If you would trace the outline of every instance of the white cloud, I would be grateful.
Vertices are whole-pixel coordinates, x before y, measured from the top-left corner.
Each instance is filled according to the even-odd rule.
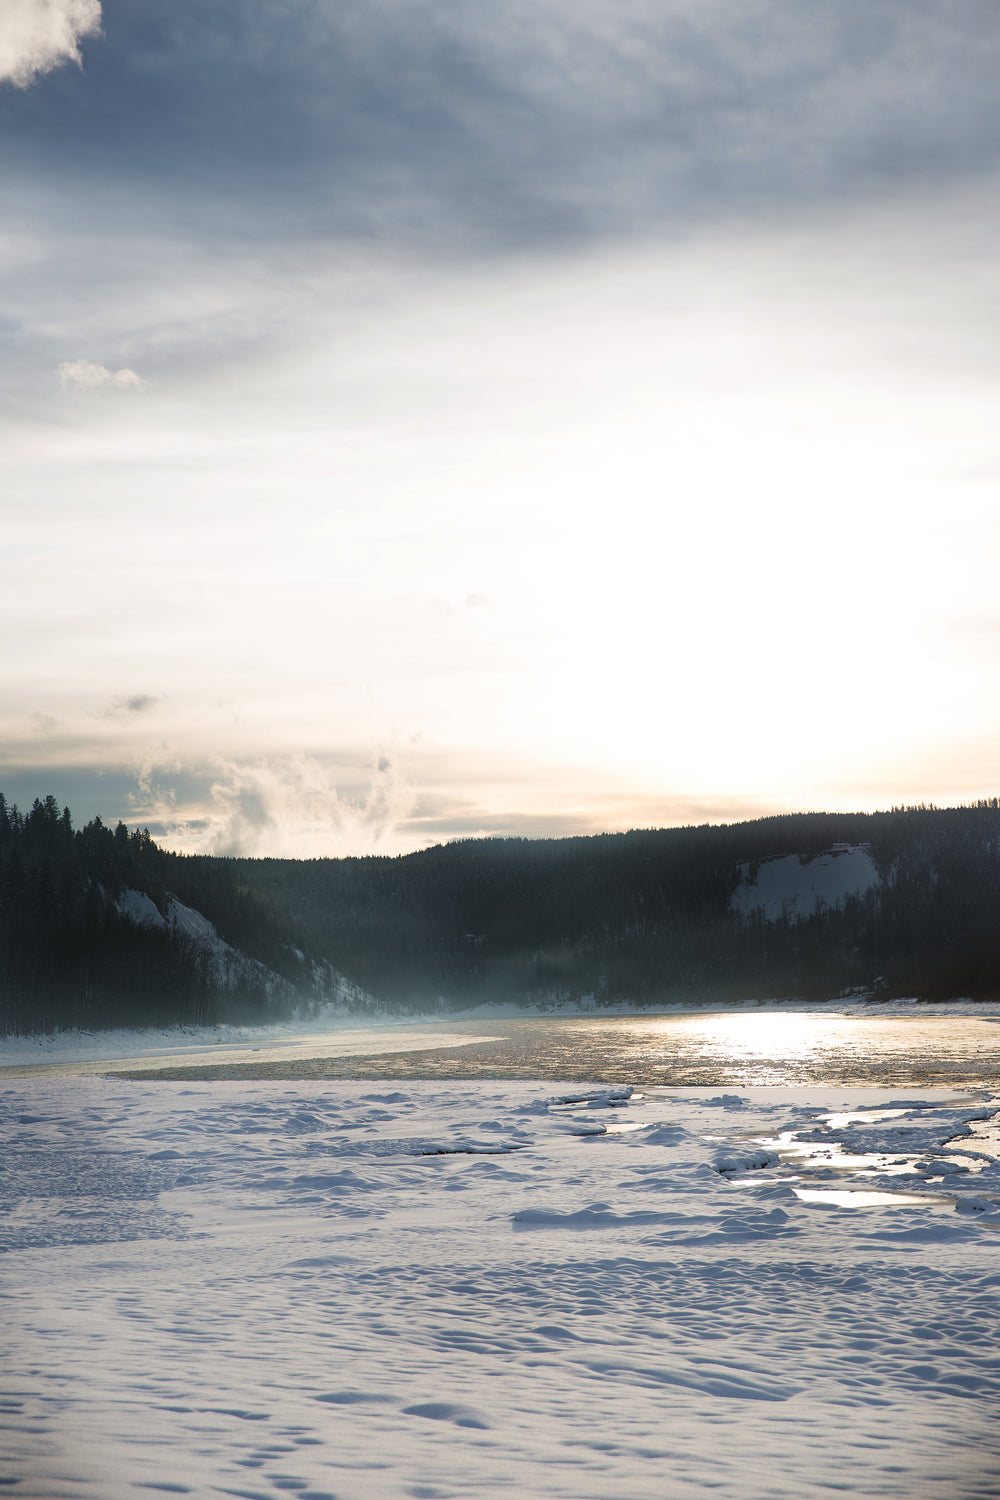
[[[83,37],[99,32],[101,20],[101,0],[3,0],[0,10],[0,81],[7,81],[23,88],[29,86],[39,76],[68,61],[81,62],[79,42]]]
[[[122,368],[114,372],[101,364],[86,360],[62,361],[56,368],[62,386],[91,390],[110,387],[120,389],[144,389],[148,383],[131,368]]]

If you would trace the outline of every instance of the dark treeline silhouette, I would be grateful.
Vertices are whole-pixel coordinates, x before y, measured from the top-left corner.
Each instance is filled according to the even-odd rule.
[[[174,879],[168,887],[161,876],[174,873],[174,859],[156,846],[147,832],[129,831],[121,821],[113,831],[97,819],[75,832],[68,808],[60,811],[53,797],[37,800],[24,816],[0,794],[0,1034],[76,1028],[207,1023],[229,1018],[267,1015],[270,1009],[267,991],[240,973],[221,974],[217,956],[170,923],[154,926],[129,919],[120,902],[127,889],[145,893],[162,916],[169,917],[171,892],[185,900]],[[200,911],[216,910],[244,950],[280,948],[287,962],[288,948],[274,942],[270,922],[250,893],[237,891],[229,874],[205,868],[196,884]]]
[[[463,1004],[521,998],[539,1004],[592,995],[596,1002],[630,1000],[639,1005],[791,995],[830,997],[853,987],[933,998],[1000,995],[1000,804],[994,799],[965,809],[903,808],[876,814],[791,814],[746,823],[549,840],[495,839],[461,841],[404,857],[298,861],[235,861],[242,876],[307,944],[325,951],[363,987],[398,1005]],[[740,917],[729,908],[743,868],[753,880],[763,861],[792,853],[807,861],[839,844],[867,845],[881,880],[872,890],[794,921]]]
[[[160,849],[147,834],[94,821],[78,832],[50,796],[23,815],[0,799],[0,1028],[9,1033],[74,1026],[143,1025],[279,1016],[307,995],[312,963],[325,961],[384,1003],[415,1011],[511,1000],[547,1005],[592,995],[594,1003],[707,1002],[785,996],[828,999],[851,989],[935,999],[1000,997],[1000,803],[995,799],[960,808],[898,808],[875,814],[790,814],[745,823],[548,840],[493,838],[461,841],[405,856],[296,861],[175,855]],[[868,891],[792,920],[732,911],[732,893],[768,859],[795,854],[805,863],[837,845],[867,845],[880,878]],[[141,892],[169,919],[172,897],[210,919],[225,942],[273,972],[270,987],[247,971],[221,976],[218,959],[169,920],[162,928],[141,925],[122,912],[125,890]]]

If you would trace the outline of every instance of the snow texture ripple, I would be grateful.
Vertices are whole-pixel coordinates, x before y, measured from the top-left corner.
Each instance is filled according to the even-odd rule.
[[[44,1500],[120,1500],[155,1494],[354,1500],[512,1495],[572,1500],[856,1496],[969,1499],[1000,1494],[998,1307],[1000,1303],[1000,1101],[941,1093],[915,1097],[842,1089],[744,1091],[584,1089],[525,1083],[131,1083],[110,1077],[3,1081],[3,1480],[10,1494]]]

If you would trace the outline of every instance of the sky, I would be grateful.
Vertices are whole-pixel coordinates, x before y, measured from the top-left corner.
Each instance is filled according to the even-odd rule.
[[[0,789],[21,807],[50,792],[76,816],[148,827],[165,846],[190,852],[307,856],[402,852],[478,834],[545,836],[742,819],[780,811],[963,802],[1000,793],[1000,260],[1000,12],[984,0],[512,0],[500,7],[434,0],[7,0],[0,14],[0,503],[2,518]]]

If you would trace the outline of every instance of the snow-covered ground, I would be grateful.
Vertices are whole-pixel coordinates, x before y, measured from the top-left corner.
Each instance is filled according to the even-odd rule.
[[[520,1496],[577,1500],[853,1496],[971,1500],[1000,1494],[998,1303],[1000,1289],[1000,1175],[995,1101],[939,1092],[917,1098],[842,1089],[649,1092],[526,1083],[133,1083],[114,1078],[2,1079],[4,1364],[2,1427],[11,1495],[109,1500],[159,1493],[303,1500]]]

